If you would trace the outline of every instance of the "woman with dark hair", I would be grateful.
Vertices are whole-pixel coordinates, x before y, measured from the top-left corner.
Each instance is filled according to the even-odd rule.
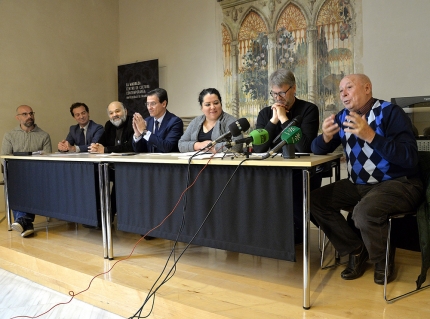
[[[178,142],[179,152],[188,152],[197,151],[205,148],[209,143],[225,133],[229,131],[228,126],[238,119],[223,111],[222,106],[222,101],[221,96],[218,90],[214,88],[208,88],[200,92],[198,100],[203,114],[193,119]],[[226,150],[225,143],[219,143],[209,150],[212,152],[221,152]],[[242,145],[236,145],[231,149],[239,153],[242,149]],[[242,135],[232,138],[237,139],[242,138]]]

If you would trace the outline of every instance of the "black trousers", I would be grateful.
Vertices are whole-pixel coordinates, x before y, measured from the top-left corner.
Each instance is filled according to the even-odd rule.
[[[419,177],[413,178],[402,177],[397,179],[385,181],[377,184],[369,185],[357,185],[346,179],[322,187],[311,192],[311,214],[332,243],[341,256],[347,255],[364,243],[369,253],[369,260],[374,263],[384,260],[388,231],[388,215],[411,212],[417,208],[422,198],[422,183]],[[356,228],[360,231],[361,237],[350,227],[340,211],[348,209],[353,207],[352,219]]]

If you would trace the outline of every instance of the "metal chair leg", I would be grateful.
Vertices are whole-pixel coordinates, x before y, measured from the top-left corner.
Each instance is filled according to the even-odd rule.
[[[388,263],[390,255],[391,236],[392,218],[396,218],[403,217],[406,215],[401,215],[403,216],[393,216],[388,219],[388,233],[386,251],[385,265],[384,280],[384,288],[383,292],[385,301],[388,303],[392,303],[398,300],[413,294],[430,287],[430,284],[415,289],[405,293],[397,296],[390,299],[387,298],[387,293],[388,267],[389,267]]]

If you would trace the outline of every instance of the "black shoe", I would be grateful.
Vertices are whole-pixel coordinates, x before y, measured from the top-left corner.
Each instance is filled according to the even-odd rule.
[[[21,234],[22,237],[26,237],[34,233],[34,227],[32,222],[27,222],[25,226],[25,229]]]
[[[356,279],[362,276],[364,273],[366,269],[366,261],[368,260],[369,256],[366,248],[363,244],[361,248],[358,253],[353,253],[349,255],[349,260],[347,268],[341,273],[341,277],[346,280],[351,280]]]
[[[381,261],[376,263],[375,262],[374,278],[374,282],[379,285],[384,285],[385,273],[385,259]],[[394,280],[396,276],[395,271],[395,262],[394,264],[395,256],[395,247],[391,245],[390,250],[389,262],[388,266],[387,283],[388,283]]]
[[[28,221],[23,218],[19,218],[11,225],[12,229],[20,233],[22,237],[26,237],[34,233],[34,228],[32,222]]]
[[[11,227],[13,230],[18,232],[21,233],[23,232],[25,228],[25,224],[22,218],[18,218],[15,222],[11,224]]]

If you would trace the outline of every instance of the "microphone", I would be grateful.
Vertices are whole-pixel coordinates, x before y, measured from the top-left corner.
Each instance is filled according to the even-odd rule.
[[[284,130],[292,126],[295,126],[300,127],[300,126],[302,122],[303,118],[301,115],[297,115],[299,116],[294,117],[288,124],[284,129]],[[276,143],[280,138],[283,132],[283,130],[273,141],[273,143]]]
[[[252,142],[254,146],[255,145],[260,145],[265,143],[269,139],[269,135],[266,129],[257,129],[250,132],[250,136],[245,138],[240,139],[230,142],[225,146],[229,148],[232,147],[238,144],[242,144],[244,143],[248,144]]]
[[[203,149],[211,147],[218,143],[230,138],[231,136],[235,137],[238,136],[249,129],[250,128],[250,124],[246,118],[241,118],[232,123],[228,126],[229,131],[228,131],[217,138],[211,142],[206,146]]]
[[[292,126],[285,128],[282,133],[281,136],[282,141],[275,146],[270,152],[266,153],[263,157],[263,159],[265,159],[271,156],[276,153],[286,144],[295,144],[301,139],[302,135],[301,129],[295,126]]]

